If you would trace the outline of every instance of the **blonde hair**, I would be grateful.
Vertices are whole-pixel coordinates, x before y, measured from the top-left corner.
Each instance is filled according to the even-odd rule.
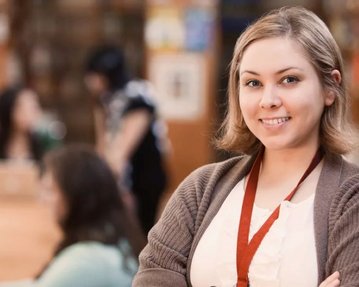
[[[219,131],[219,136],[216,141],[217,147],[233,152],[251,154],[257,151],[262,145],[249,129],[244,121],[240,108],[239,99],[239,67],[244,52],[249,45],[258,40],[275,37],[289,37],[301,45],[306,52],[308,59],[314,67],[324,89],[335,94],[335,101],[331,106],[325,107],[321,120],[320,129],[320,142],[325,151],[343,154],[349,151],[353,145],[350,141],[352,137],[349,119],[349,100],[344,75],[343,62],[340,50],[328,28],[322,20],[312,12],[302,7],[284,7],[270,12],[259,19],[245,30],[238,39],[235,46],[233,58],[230,67],[228,90],[228,110],[224,121]],[[335,68],[342,74],[342,81],[338,84],[333,78],[331,74]]]

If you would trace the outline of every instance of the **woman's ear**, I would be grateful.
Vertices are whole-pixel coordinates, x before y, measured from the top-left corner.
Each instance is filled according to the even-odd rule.
[[[325,96],[325,105],[328,106],[332,105],[334,102],[336,97],[336,93],[332,90],[334,89],[328,89],[328,90]],[[336,84],[338,86],[339,86],[342,80],[340,71],[336,69],[335,69],[331,72],[331,76],[333,80]]]
[[[341,83],[342,79],[340,71],[336,69],[335,69],[331,72],[331,76],[333,80],[334,80],[338,87]]]

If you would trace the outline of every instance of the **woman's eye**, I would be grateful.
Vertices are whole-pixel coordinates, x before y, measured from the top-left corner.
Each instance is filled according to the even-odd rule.
[[[297,77],[293,76],[289,76],[285,77],[282,81],[282,83],[288,84],[293,83],[295,83],[299,81],[299,79]]]
[[[262,84],[257,80],[250,80],[246,82],[246,86],[253,87],[258,87]]]

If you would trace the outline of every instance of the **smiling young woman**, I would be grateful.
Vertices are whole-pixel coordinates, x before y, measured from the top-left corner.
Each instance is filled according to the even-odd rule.
[[[149,234],[149,243],[140,255],[140,267],[132,286],[214,286],[261,287],[265,286],[318,287],[353,286],[359,285],[359,168],[345,161],[342,155],[351,149],[353,134],[349,125],[348,102],[342,58],[339,49],[326,25],[313,13],[301,7],[285,7],[270,12],[248,27],[237,41],[231,66],[228,91],[229,103],[227,116],[222,126],[217,144],[220,148],[241,154],[226,161],[205,166],[193,172],[179,187],[170,200],[161,218]]]

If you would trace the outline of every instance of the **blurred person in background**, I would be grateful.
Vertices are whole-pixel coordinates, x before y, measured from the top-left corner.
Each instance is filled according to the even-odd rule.
[[[128,199],[133,193],[138,217],[145,234],[154,225],[159,202],[166,185],[166,172],[163,164],[164,132],[164,127],[158,119],[156,113],[156,107],[153,100],[151,88],[148,83],[142,80],[131,80],[127,72],[123,51],[117,47],[106,46],[95,49],[88,59],[85,74],[85,83],[93,98],[97,149],[106,159],[119,179],[119,183],[127,192],[121,195]]]
[[[60,147],[49,152],[44,158],[44,172],[41,180],[45,202],[49,205],[52,215],[62,231],[62,239],[58,244],[53,257],[36,279],[17,282],[0,284],[0,286],[63,287],[75,286],[80,287],[127,287],[131,286],[132,277],[137,268],[137,257],[145,242],[139,226],[135,226],[131,217],[118,195],[118,186],[111,170],[107,164],[92,148],[79,144]]]
[[[0,159],[25,160],[31,159],[32,160],[39,161],[45,151],[45,146],[43,146],[40,135],[35,132],[35,128],[41,114],[41,110],[38,98],[35,92],[30,89],[20,85],[14,85],[6,88],[0,92]]]

